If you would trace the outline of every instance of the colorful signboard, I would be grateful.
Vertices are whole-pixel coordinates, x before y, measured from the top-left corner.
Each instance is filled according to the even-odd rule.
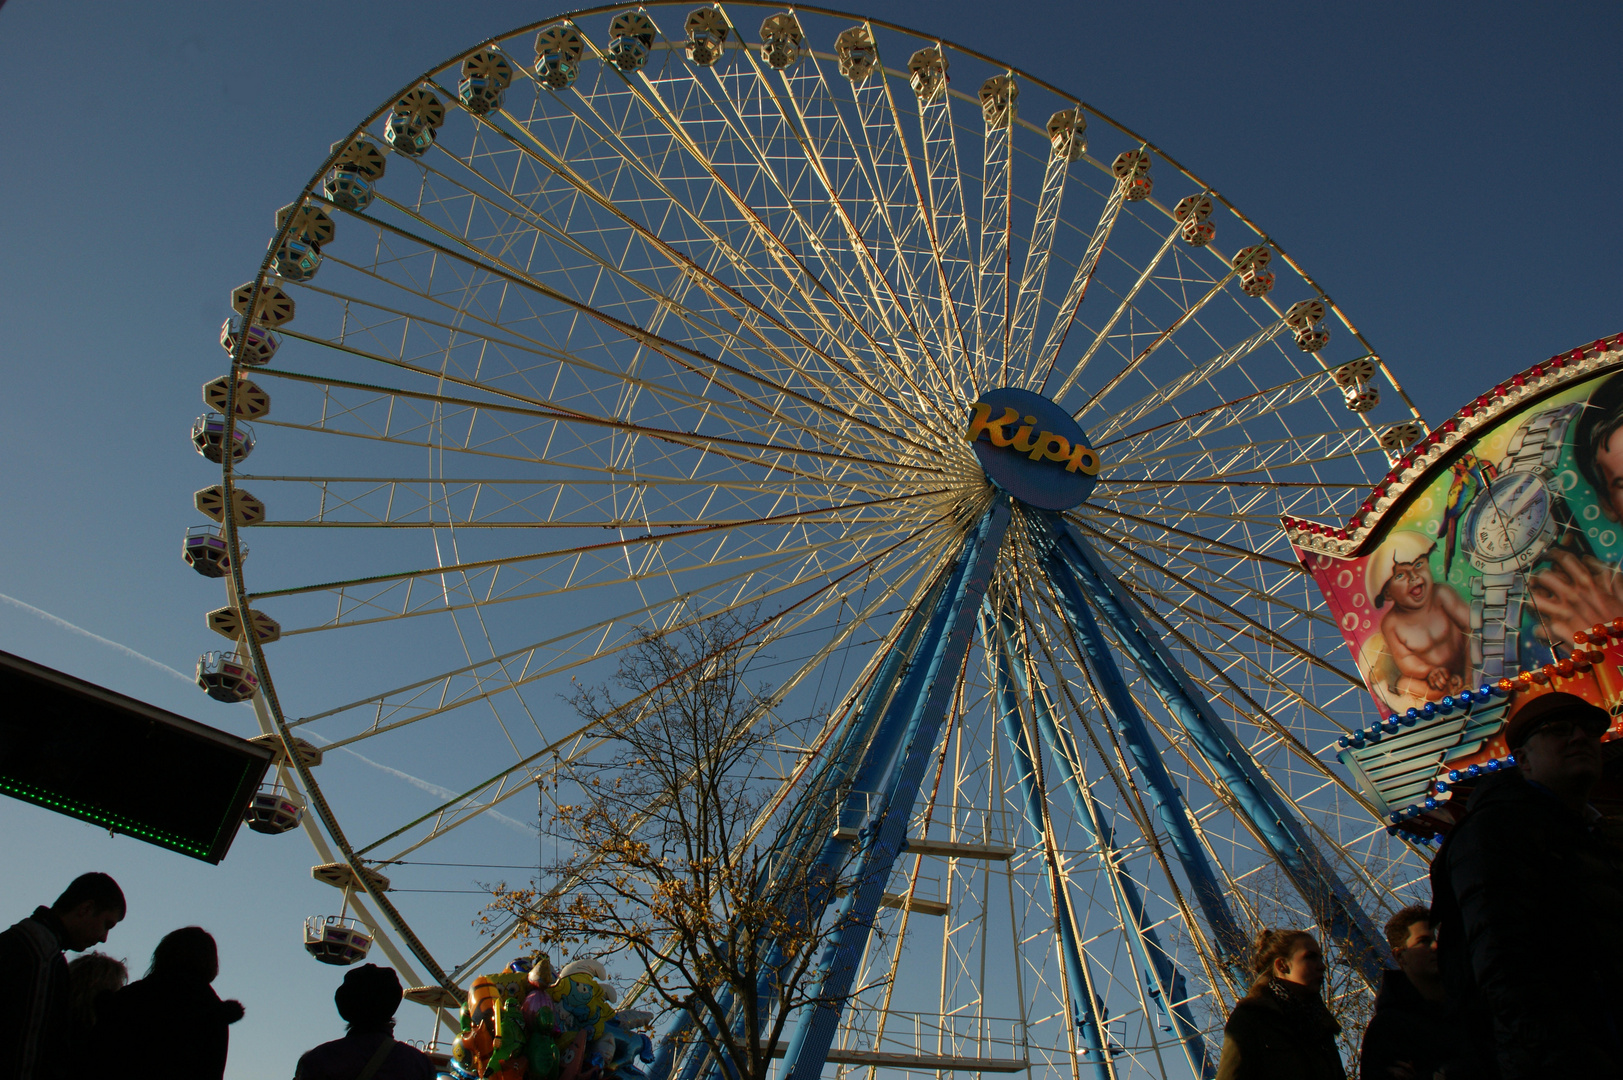
[[[1500,733],[1507,707],[1556,685],[1623,713],[1623,680],[1617,677],[1623,646],[1606,631],[1609,623],[1623,639],[1623,343],[1622,337],[1554,358],[1483,395],[1409,452],[1345,530],[1292,519],[1285,523],[1299,557],[1318,585],[1378,709],[1382,723],[1348,737],[1339,756],[1368,794],[1401,821],[1440,808],[1452,782],[1509,764]]]
[[[1099,456],[1089,445],[1083,431],[1067,411],[1045,397],[1023,389],[1008,387],[984,392],[973,406],[966,436],[988,476],[1011,495],[1028,505],[1047,510],[1068,510],[1084,501],[1095,485],[1101,464]]]

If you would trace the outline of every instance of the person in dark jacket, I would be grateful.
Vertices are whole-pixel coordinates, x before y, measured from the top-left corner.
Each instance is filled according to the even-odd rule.
[[[1316,938],[1304,930],[1269,930],[1259,936],[1253,967],[1257,976],[1248,994],[1237,1004],[1226,1025],[1216,1080],[1346,1080],[1336,1040],[1341,1027],[1330,1013],[1320,993],[1327,966]]]
[[[1428,907],[1410,904],[1394,915],[1385,925],[1386,938],[1400,969],[1385,971],[1375,1002],[1374,1013],[1364,1035],[1360,1057],[1359,1080],[1430,1080],[1450,1056],[1443,1002],[1444,994]]]
[[[109,875],[89,872],[75,879],[49,908],[40,907],[0,935],[0,1080],[43,1080],[75,1072],[68,1049],[72,1030],[69,972],[62,950],[83,951],[106,941],[110,930],[126,915],[124,893]]]
[[[1432,863],[1433,908],[1444,988],[1460,1054],[1447,1067],[1448,1080],[1503,1080],[1623,1076],[1623,986],[1623,925],[1623,850],[1612,838],[1612,827],[1586,802],[1603,769],[1599,739],[1611,722],[1607,713],[1575,695],[1553,691],[1531,698],[1514,712],[1505,727],[1505,743],[1516,752],[1519,768],[1490,776],[1471,795],[1467,812]]]
[[[100,1009],[92,1057],[101,1063],[102,1073],[132,1080],[221,1080],[228,1060],[229,1026],[244,1017],[244,1007],[235,1000],[221,1001],[211,985],[218,974],[218,953],[214,937],[198,926],[175,929],[158,942],[147,976],[108,996]]]
[[[394,1015],[404,995],[398,977],[392,968],[368,964],[349,970],[334,996],[338,1012],[348,1024],[346,1037],[321,1044],[303,1055],[296,1066],[295,1080],[434,1080],[436,1070],[430,1058],[418,1049],[393,1039]]]

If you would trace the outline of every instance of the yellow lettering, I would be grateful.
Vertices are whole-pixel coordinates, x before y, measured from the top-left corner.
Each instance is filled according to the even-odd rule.
[[[1029,454],[1030,459],[1034,461],[1048,460],[1060,462],[1067,461],[1072,453],[1068,438],[1045,431],[1039,435],[1035,447]]]
[[[1019,411],[1011,407],[1006,407],[1004,414],[1000,419],[994,421],[990,419],[992,405],[985,403],[976,403],[974,417],[966,435],[966,441],[974,443],[984,431],[994,446],[1003,447],[1009,446],[1013,440],[1005,431],[1005,427],[1019,419]]]
[[[1092,449],[1083,445],[1078,445],[1071,453],[1065,471],[1072,472],[1080,471],[1086,475],[1095,476],[1099,473],[1101,465],[1099,455]]]
[[[1103,463],[1097,452],[1080,442],[1073,446],[1066,437],[1046,430],[1034,435],[1036,418],[1032,416],[1021,416],[1016,408],[1004,406],[1002,416],[992,419],[994,407],[988,403],[976,402],[965,440],[972,443],[984,434],[995,447],[1011,447],[1034,462],[1051,461],[1065,464],[1067,472],[1098,476]],[[1023,424],[1010,433],[1009,428],[1022,420]]]
[[[1024,425],[1016,431],[1012,444],[1019,453],[1029,453],[1035,446],[1031,437],[1037,419],[1033,416],[1025,416]]]

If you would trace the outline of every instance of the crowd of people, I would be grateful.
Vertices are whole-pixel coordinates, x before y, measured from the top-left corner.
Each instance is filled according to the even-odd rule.
[[[128,910],[122,889],[105,873],[87,873],[74,880],[52,905],[39,909],[0,934],[0,1080],[50,1080],[88,1073],[144,1080],[222,1080],[227,1062],[230,1027],[246,1015],[241,1002],[221,999],[211,985],[219,974],[217,943],[203,927],[187,926],[168,933],[158,943],[145,976],[131,983],[125,963],[91,948],[104,943]],[[393,1039],[394,1015],[404,995],[395,971],[369,964],[349,970],[334,996],[338,1012],[347,1023],[346,1037],[317,1046],[299,1058],[295,1080],[433,1080],[436,1071],[430,1058],[415,1047]],[[65,952],[83,952],[69,963]]]
[[[1492,774],[1471,794],[1466,813],[1432,861],[1432,905],[1402,908],[1385,925],[1394,968],[1386,971],[1362,1042],[1359,1080],[1623,1080],[1623,823],[1601,816],[1588,801],[1602,774],[1601,738],[1612,722],[1607,712],[1575,695],[1553,692],[1532,699],[1510,717],[1503,734],[1520,767]],[[230,1026],[244,1017],[241,1003],[219,999],[212,986],[219,970],[216,942],[196,926],[178,928],[159,941],[145,977],[130,983],[124,963],[96,951],[127,912],[124,894],[110,876],[91,872],[74,880],[56,901],[0,933],[0,1080],[47,1080],[89,1068],[139,1080],[221,1080],[226,1065]],[[1226,1023],[1217,1080],[1347,1080],[1337,1041],[1342,1029],[1324,1000],[1326,961],[1317,938],[1306,930],[1265,931],[1256,943],[1253,983]],[[348,1034],[310,1050],[299,1059],[294,1080],[434,1080],[432,1059],[392,1035],[402,989],[394,971],[369,964],[349,970],[334,997]],[[172,1029],[185,1016],[186,1038],[162,1040],[163,1054],[129,1051],[158,1045],[151,1034]]]
[[[1386,937],[1396,969],[1386,970],[1361,1046],[1358,1080],[1619,1080],[1623,1073],[1623,821],[1604,817],[1589,802],[1602,773],[1601,737],[1612,723],[1608,713],[1576,695],[1554,692],[1533,698],[1511,715],[1503,733],[1519,767],[1491,774],[1471,793],[1466,812],[1432,861],[1432,905],[1403,907],[1386,923]],[[1317,938],[1305,930],[1272,930],[1260,936],[1255,955],[1255,982],[1227,1021],[1217,1080],[1347,1080],[1336,1042],[1342,1030],[1324,1002],[1325,963]]]

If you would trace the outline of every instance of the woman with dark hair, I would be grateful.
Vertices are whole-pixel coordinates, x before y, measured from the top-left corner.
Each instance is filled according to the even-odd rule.
[[[1258,938],[1253,966],[1256,977],[1247,996],[1237,1004],[1225,1028],[1217,1080],[1346,1080],[1336,1041],[1341,1028],[1324,1003],[1321,992],[1326,965],[1316,937],[1302,930],[1265,930]]]
[[[146,977],[111,995],[102,1007],[95,1056],[105,1066],[129,1080],[222,1080],[228,1053],[228,1026],[243,1018],[244,1008],[237,1000],[221,1001],[211,985],[219,971],[216,941],[203,928],[192,926],[175,930],[159,941]]]

